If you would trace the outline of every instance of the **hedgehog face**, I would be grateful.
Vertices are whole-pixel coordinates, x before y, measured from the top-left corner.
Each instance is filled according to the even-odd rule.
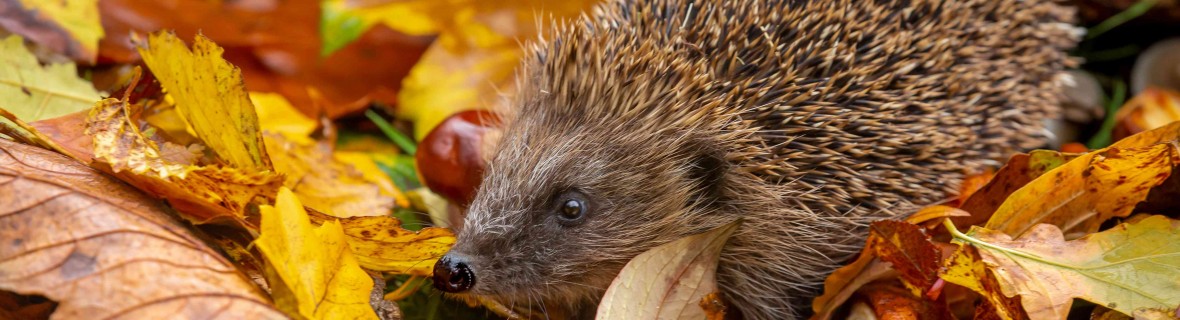
[[[551,127],[529,126],[525,120],[522,125],[507,130],[489,166],[454,247],[435,267],[435,285],[445,291],[491,296],[510,304],[528,304],[544,297],[559,300],[546,302],[568,305],[597,300],[620,269],[635,255],[692,231],[691,216],[700,215],[699,201],[701,162],[691,155],[693,151],[668,143],[677,140],[669,135],[630,130],[625,141],[607,141],[604,137],[620,137],[607,131],[615,128],[586,125],[573,125],[555,130]]]

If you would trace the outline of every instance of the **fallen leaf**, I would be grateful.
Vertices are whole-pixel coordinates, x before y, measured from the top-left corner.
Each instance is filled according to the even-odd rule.
[[[1037,224],[1046,223],[1058,226],[1066,233],[1084,234],[1095,232],[1102,223],[1111,217],[1124,217],[1130,214],[1136,205],[1147,197],[1150,190],[1167,179],[1173,167],[1180,163],[1180,151],[1174,143],[1161,143],[1145,147],[1121,147],[1117,145],[1081,156],[1044,174],[1010,195],[996,211],[984,227],[1018,236]]]
[[[1046,172],[1055,168],[1077,157],[1076,155],[1057,152],[1049,150],[1035,150],[1025,154],[1019,154],[1013,155],[985,186],[962,202],[959,208],[971,214],[968,216],[951,218],[955,225],[965,228],[972,225],[979,225],[987,222],[1010,195]]]
[[[196,223],[205,223],[220,219],[239,221],[243,218],[247,205],[257,197],[273,197],[282,182],[282,177],[271,171],[253,171],[215,165],[201,166],[183,163],[170,162],[161,146],[144,135],[128,116],[132,109],[121,100],[111,98],[100,102],[91,113],[87,121],[86,133],[93,137],[95,161],[107,165],[98,167],[149,194],[166,200],[186,218]]]
[[[954,319],[947,309],[944,302],[926,300],[911,295],[902,288],[888,283],[873,284],[861,292],[872,307],[877,318],[883,320],[935,319]]]
[[[139,49],[145,63],[175,102],[177,110],[198,138],[225,162],[235,168],[250,170],[270,170],[270,165],[260,133],[257,115],[245,89],[240,71],[221,57],[223,50],[206,37],[197,35],[191,51],[173,32],[157,32],[150,35],[148,41],[139,43]]]
[[[896,276],[897,272],[892,269],[891,265],[877,257],[869,247],[868,251],[863,249],[857,259],[847,265],[836,270],[825,279],[822,294],[812,300],[813,320],[823,320],[830,319],[835,312],[860,288],[874,281],[887,278],[892,276]]]
[[[0,139],[0,204],[0,252],[0,290],[42,295],[59,303],[54,313],[55,318],[101,319],[106,318],[162,318],[281,319],[284,315],[270,307],[264,294],[238,272],[232,264],[193,235],[165,212],[165,208],[133,189],[63,156],[45,150]]]
[[[1114,116],[1117,124],[1113,133],[1116,139],[1161,127],[1175,121],[1180,120],[1180,93],[1164,89],[1149,87],[1123,105]]]
[[[316,121],[302,114],[281,95],[273,93],[250,92],[249,97],[255,107],[259,121],[259,126],[263,132],[271,132],[282,135],[286,140],[301,144],[310,144],[314,142],[309,136],[319,127]]]
[[[1032,319],[1065,319],[1074,298],[1083,299],[1129,315],[1141,308],[1174,309],[1180,302],[1180,222],[1161,216],[1152,216],[1134,223],[1127,223],[1071,241],[1066,241],[1059,228],[1041,223],[1022,236],[1014,239],[1003,232],[975,227],[967,234],[955,233],[955,239],[978,250],[978,260],[972,264],[983,264],[996,278],[1000,286],[999,290],[976,290],[984,295],[1011,297],[1019,296],[1024,309]],[[947,273],[962,272],[962,265],[951,264]],[[952,277],[948,281],[956,282],[959,278]]]
[[[870,226],[870,235],[866,248],[871,248],[877,257],[891,264],[894,270],[898,271],[903,283],[911,290],[913,297],[922,297],[934,284],[940,269],[941,255],[938,248],[931,242],[930,237],[923,232],[923,228],[916,225],[899,221],[883,220],[874,222]]]
[[[10,32],[24,36],[55,52],[64,54],[76,60],[94,63],[97,54],[99,41],[104,35],[104,31],[100,24],[97,0],[68,0],[52,1],[30,0],[9,0],[0,2],[0,27]]]
[[[334,221],[327,221],[317,227],[313,227],[303,206],[289,189],[281,188],[275,200],[275,206],[263,205],[259,207],[262,217],[261,232],[254,244],[268,261],[266,273],[277,306],[287,312],[312,319],[378,319],[368,300],[374,283],[360,267],[350,251],[340,224]]]
[[[420,276],[432,276],[434,263],[448,251],[455,241],[455,236],[449,229],[432,227],[424,228],[417,232],[407,230],[401,227],[400,220],[386,216],[377,217],[353,217],[338,219],[344,231],[354,256],[365,269],[390,273]],[[313,212],[311,218],[314,223],[321,223],[337,219],[323,214],[317,214]]]
[[[397,191],[387,176],[366,176],[348,163],[337,160],[332,154],[331,148],[326,141],[316,142],[305,145],[285,140],[287,136],[269,133],[264,135],[266,145],[276,171],[285,176],[284,185],[294,190],[304,204],[318,211],[337,217],[368,216],[381,216],[390,214],[395,207]]]
[[[102,98],[89,82],[78,77],[75,65],[71,63],[61,63],[41,65],[33,54],[25,47],[21,38],[17,36],[8,36],[0,42],[0,65],[4,66],[0,71],[0,107],[12,113],[25,122],[32,122],[61,116],[88,109]]]
[[[317,117],[321,115],[333,119],[365,109],[373,101],[395,104],[401,81],[432,41],[433,37],[410,36],[384,27],[377,27],[363,33],[359,39],[327,57],[320,55],[321,41],[316,23],[321,17],[320,0],[264,1],[171,1],[103,0],[99,4],[103,25],[109,35],[100,42],[100,59],[126,63],[136,62],[138,55],[128,35],[134,33],[144,34],[161,30],[174,30],[182,39],[190,39],[200,33],[226,48],[225,58],[242,70],[249,91],[281,93],[298,109],[308,116]]]
[[[731,234],[736,230],[741,222],[733,222],[714,230],[686,237],[654,248],[637,256],[625,265],[607,290],[597,310],[597,319],[697,319],[705,318],[705,312],[698,303],[707,295],[718,290],[715,274],[721,250]]]
[[[982,259],[977,249],[972,246],[962,245],[950,258],[946,259],[940,277],[948,282],[962,286],[970,290],[981,294],[984,299],[976,308],[975,319],[1000,319],[1011,320],[1028,319],[1020,299],[1008,294],[1000,294],[1002,290],[996,275]]]

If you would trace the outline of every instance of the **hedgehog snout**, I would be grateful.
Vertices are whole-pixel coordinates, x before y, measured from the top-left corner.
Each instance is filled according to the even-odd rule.
[[[434,287],[445,292],[452,293],[460,293],[470,290],[474,285],[476,280],[475,275],[469,265],[471,263],[470,258],[465,255],[451,251],[446,254],[436,262],[433,272],[433,283]]]

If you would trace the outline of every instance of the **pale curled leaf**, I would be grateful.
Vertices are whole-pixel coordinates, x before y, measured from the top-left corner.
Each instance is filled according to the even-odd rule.
[[[597,319],[700,319],[706,316],[699,304],[706,295],[718,291],[715,275],[721,250],[731,234],[738,228],[740,222],[734,222],[713,230],[674,241],[652,249],[633,258],[621,271],[607,290],[597,310]]]
[[[1038,225],[1021,237],[1014,239],[999,231],[975,228],[967,235],[955,234],[955,238],[978,249],[979,260],[996,279],[1001,290],[973,289],[985,295],[1019,296],[1024,309],[1032,319],[1065,319],[1074,298],[1084,299],[1127,314],[1143,308],[1171,309],[1180,304],[1180,222],[1161,216],[1152,216],[1134,223],[1127,223],[1071,241],[1066,241],[1058,228],[1044,224]],[[950,274],[960,272],[964,264],[951,264],[946,272]],[[949,281],[959,283],[957,279],[943,277]],[[962,253],[956,253],[956,259],[962,259]]]
[[[262,218],[261,233],[254,244],[268,261],[266,272],[277,305],[283,310],[312,319],[377,319],[376,314],[368,302],[374,282],[357,263],[349,248],[340,225],[334,221],[328,221],[317,227],[313,227],[303,206],[289,189],[281,188],[276,198],[275,206],[264,205],[260,207]]]
[[[65,319],[157,319],[179,317],[209,319],[281,319],[284,315],[270,307],[266,297],[229,262],[170,217],[158,203],[133,189],[63,156],[45,150],[0,139],[0,204],[0,265],[0,290],[43,295],[59,303],[54,316]]]

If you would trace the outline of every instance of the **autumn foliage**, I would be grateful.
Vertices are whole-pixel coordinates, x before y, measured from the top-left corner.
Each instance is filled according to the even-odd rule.
[[[451,301],[428,289],[433,264],[456,240],[449,227],[461,221],[462,210],[477,188],[496,120],[490,110],[511,87],[521,42],[541,34],[539,17],[571,18],[595,1],[395,1],[391,0],[189,1],[72,0],[0,2],[0,110],[0,319],[82,318],[381,319],[448,317],[564,318],[563,309],[527,310],[483,300]],[[1118,141],[1091,150],[1080,144],[1014,155],[1000,168],[981,168],[942,203],[910,214],[906,220],[873,222],[862,253],[830,276],[813,304],[813,318],[948,319],[1065,319],[1076,313],[1103,319],[1180,319],[1180,223],[1177,219],[1180,152],[1180,93],[1149,87],[1112,113],[1104,133]],[[632,259],[609,287],[596,313],[602,319],[733,318],[714,276],[718,258],[730,234],[742,227],[740,221],[661,246]],[[474,307],[492,312],[447,313]]]

